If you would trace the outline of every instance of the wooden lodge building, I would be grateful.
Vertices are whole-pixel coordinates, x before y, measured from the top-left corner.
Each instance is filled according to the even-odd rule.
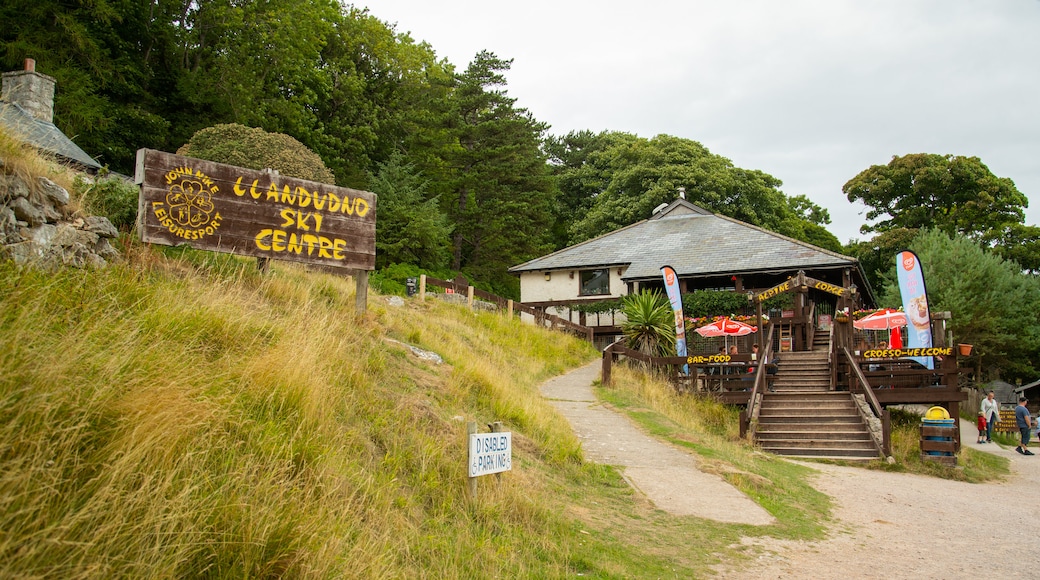
[[[575,306],[615,299],[650,288],[663,289],[661,268],[667,264],[676,270],[682,294],[699,290],[720,290],[752,295],[783,283],[800,273],[835,287],[848,288],[857,307],[873,307],[875,300],[858,260],[715,213],[679,198],[648,219],[511,268],[520,278],[522,303],[591,327],[598,346],[605,347],[620,335],[619,323],[622,319],[619,313],[591,314],[573,310]],[[805,325],[829,320],[838,306],[837,295],[813,288],[794,297],[778,321],[777,348],[780,342],[780,329],[794,341],[784,349],[804,350],[806,337]],[[749,297],[749,314],[755,313]]]
[[[734,341],[724,339],[704,340],[687,327],[688,356],[653,359],[650,363],[668,368],[679,390],[744,407],[740,428],[768,451],[786,455],[858,460],[873,459],[890,452],[887,406],[898,403],[945,406],[954,419],[967,395],[959,390],[956,352],[944,346],[945,330],[943,314],[932,314],[934,348],[926,353],[874,348],[887,337],[853,329],[853,312],[875,307],[875,298],[858,260],[709,211],[679,198],[644,221],[515,266],[509,270],[520,277],[522,304],[590,327],[597,346],[604,350],[603,383],[609,383],[611,363],[621,357],[648,359],[620,343],[620,312],[586,313],[589,305],[651,288],[663,289],[662,266],[675,268],[683,294],[697,290],[724,290],[748,296],[747,314],[762,322],[755,333],[739,338],[738,354],[719,354],[718,347]],[[930,435],[922,446],[927,457],[950,463],[959,447],[959,429],[952,428],[948,438]],[[788,295],[783,307],[763,312],[763,301]],[[750,344],[763,345],[758,354],[751,355]],[[930,357],[934,368],[920,364]]]

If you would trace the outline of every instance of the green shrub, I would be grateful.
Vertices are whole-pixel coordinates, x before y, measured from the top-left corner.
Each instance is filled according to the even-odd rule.
[[[334,176],[318,155],[291,136],[279,133],[270,133],[259,128],[251,128],[238,124],[223,124],[202,129],[194,134],[187,144],[178,149],[177,154],[256,170],[268,168],[276,169],[282,175],[323,183],[334,184]]]
[[[746,295],[728,291],[699,290],[682,296],[683,307],[685,316],[690,317],[699,317],[743,313],[748,307],[748,300]]]
[[[110,175],[97,178],[92,181],[79,176],[75,178],[74,187],[75,193],[83,203],[85,209],[89,214],[108,218],[114,226],[123,231],[128,231],[134,227],[137,217],[139,189],[136,185],[122,178]]]

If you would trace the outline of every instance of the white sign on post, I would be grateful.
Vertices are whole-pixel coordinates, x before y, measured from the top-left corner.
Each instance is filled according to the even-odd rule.
[[[511,470],[511,432],[470,434],[469,447],[469,477],[476,477]]]

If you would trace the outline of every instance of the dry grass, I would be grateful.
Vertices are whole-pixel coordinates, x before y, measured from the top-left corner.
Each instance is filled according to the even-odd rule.
[[[38,272],[0,264],[0,426],[0,493],[3,517],[0,551],[3,576],[99,577],[267,576],[458,577],[498,575],[510,570],[552,575],[566,569],[566,551],[546,546],[562,521],[540,497],[543,462],[578,461],[576,441],[536,392],[537,381],[590,358],[591,350],[581,342],[488,314],[475,315],[455,306],[422,303],[389,309],[374,297],[370,315],[359,318],[352,312],[353,287],[343,279],[278,265],[268,278],[255,275],[251,261],[179,255],[146,257],[139,248],[132,264],[100,271]],[[520,471],[483,491],[477,504],[467,501],[464,482],[465,420],[502,420],[518,434]],[[437,369],[383,340],[389,335],[440,353],[450,363]]]
[[[20,177],[29,187],[31,196],[42,195],[38,177],[45,177],[61,186],[71,193],[74,189],[75,173],[52,156],[45,155],[9,134],[4,130],[0,128],[0,160],[4,160],[1,173]],[[76,210],[79,206],[78,201],[74,199],[71,204],[70,210]],[[0,181],[0,198],[2,200],[4,184]]]

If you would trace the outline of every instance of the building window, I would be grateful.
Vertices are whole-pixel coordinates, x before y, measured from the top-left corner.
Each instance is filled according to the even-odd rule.
[[[609,269],[598,269],[596,270],[589,270],[581,271],[580,282],[580,296],[610,295],[609,282]]]

